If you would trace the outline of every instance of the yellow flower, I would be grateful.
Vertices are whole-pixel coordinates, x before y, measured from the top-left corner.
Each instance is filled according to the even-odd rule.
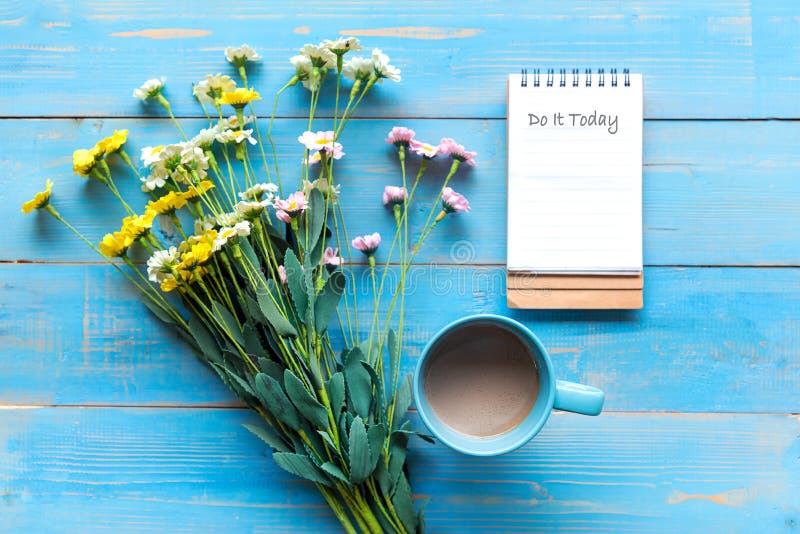
[[[181,194],[184,199],[188,201],[194,200],[211,189],[215,187],[212,181],[208,180],[203,180],[197,185],[193,185],[189,187],[189,189]]]
[[[122,232],[115,232],[112,234],[106,234],[103,238],[99,245],[101,253],[108,257],[116,257],[121,256],[126,253],[134,241],[134,238]]]
[[[128,130],[115,130],[112,136],[108,137],[97,142],[93,150],[106,155],[109,155],[119,150],[126,141],[127,140]]]
[[[135,240],[142,236],[151,229],[154,219],[158,214],[155,210],[147,209],[143,215],[134,215],[124,218],[121,233],[129,236]]]
[[[83,176],[89,176],[97,160],[104,154],[96,146],[89,150],[83,149],[75,150],[73,153],[73,168],[74,172]]]
[[[178,287],[179,283],[177,279],[173,278],[168,278],[161,282],[160,288],[164,292],[168,292],[172,291]]]
[[[36,193],[32,199],[23,203],[22,208],[23,213],[27,214],[37,209],[43,208],[49,204],[52,186],[52,181],[48,178],[45,183],[45,190]]]
[[[155,212],[158,214],[168,214],[185,206],[187,201],[181,193],[177,193],[172,190],[165,195],[154,201],[153,200],[149,201],[146,207],[146,210],[150,210]]]
[[[260,94],[253,89],[238,88],[232,91],[228,91],[223,93],[219,103],[228,104],[236,108],[241,108],[252,101],[261,99]]]

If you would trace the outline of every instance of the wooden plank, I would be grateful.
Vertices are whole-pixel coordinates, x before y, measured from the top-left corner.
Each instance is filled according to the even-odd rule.
[[[403,85],[384,84],[366,108],[370,116],[459,117],[503,117],[505,113],[505,76],[524,67],[559,68],[627,67],[646,76],[645,114],[649,118],[800,118],[800,53],[796,46],[798,6],[793,1],[753,2],[662,0],[644,3],[597,2],[592,0],[572,0],[549,4],[518,2],[506,8],[477,0],[419,3],[410,11],[403,3],[381,3],[379,9],[367,9],[359,2],[322,6],[312,0],[267,4],[253,0],[203,6],[202,13],[174,9],[167,3],[152,1],[95,3],[85,2],[52,6],[19,2],[3,8],[2,82],[6,89],[0,97],[0,114],[19,116],[138,116],[140,104],[130,97],[132,89],[151,76],[169,77],[167,93],[178,115],[199,115],[188,88],[206,73],[234,71],[223,59],[222,49],[245,40],[256,47],[265,58],[250,79],[269,96],[293,75],[288,60],[304,43],[344,35],[360,36],[367,47],[383,47],[403,71]],[[305,98],[300,89],[288,92],[286,113],[296,116],[304,107]],[[258,105],[259,113],[268,113],[271,97]],[[154,106],[147,111],[161,114]]]
[[[635,311],[583,311],[509,310],[505,305],[505,271],[496,267],[417,267],[409,273],[403,370],[410,372],[422,347],[444,324],[470,313],[499,313],[518,319],[532,328],[551,351],[559,378],[586,382],[606,390],[608,410],[787,412],[800,407],[800,269],[704,268],[647,268],[644,310]],[[181,340],[157,324],[117,274],[107,267],[74,265],[5,265],[0,265],[0,404],[222,404],[235,401],[215,374],[195,361]],[[371,318],[368,274],[362,267],[354,271],[359,292],[359,328],[365,332]],[[341,343],[338,328],[332,330],[337,346]]]
[[[534,442],[507,456],[487,459],[468,458],[438,445],[412,442],[411,477],[417,501],[430,497],[427,513],[428,528],[435,532],[508,532],[577,531],[604,532],[781,532],[800,521],[799,420],[787,415],[651,414],[608,414],[593,418],[556,413]],[[256,419],[244,410],[43,408],[0,410],[0,475],[4,513],[0,517],[0,530],[34,532],[66,531],[90,533],[111,530],[118,532],[330,532],[339,531],[314,487],[275,468],[266,446],[240,425]]]
[[[800,210],[795,199],[800,198],[797,156],[800,152],[800,123],[785,121],[743,122],[679,122],[649,121],[645,124],[644,157],[644,255],[648,265],[800,265]],[[378,231],[386,237],[393,235],[393,219],[379,201],[384,185],[400,183],[398,168],[390,147],[381,140],[394,124],[409,124],[421,138],[434,140],[451,135],[478,153],[479,167],[458,173],[451,185],[471,199],[472,213],[454,217],[434,232],[418,259],[423,263],[505,263],[505,121],[452,120],[354,121],[342,140],[347,154],[338,164],[350,234]],[[11,238],[0,247],[0,260],[67,261],[95,261],[96,256],[56,223],[43,217],[21,216],[18,205],[39,189],[47,176],[55,181],[54,202],[64,215],[91,238],[98,239],[107,231],[118,228],[123,212],[104,188],[71,173],[71,153],[75,148],[89,146],[118,127],[131,129],[130,153],[136,154],[143,145],[175,141],[174,130],[161,120],[0,120],[0,134],[7,146],[0,160],[8,171],[0,176],[0,215]],[[275,125],[280,143],[278,148],[288,187],[297,183],[296,164],[302,153],[294,137],[306,127],[301,120],[286,120]],[[446,161],[434,162],[416,197],[431,202],[446,170]],[[427,217],[427,203],[413,210],[410,229],[416,236]],[[139,198],[137,179],[128,174],[118,185],[131,198]],[[202,121],[188,123],[191,130],[200,129]]]

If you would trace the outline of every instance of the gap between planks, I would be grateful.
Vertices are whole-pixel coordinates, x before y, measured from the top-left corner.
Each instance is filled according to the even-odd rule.
[[[0,115],[0,120],[89,120],[93,119],[114,120],[169,120],[169,116],[142,114],[144,115],[92,115],[72,116],[66,115],[30,116]],[[678,117],[676,118],[645,118],[643,122],[800,122],[800,117],[763,117],[741,118],[697,117],[690,118]],[[373,116],[355,117],[350,120],[357,121],[417,120],[464,121],[505,121],[506,117],[454,116],[410,116]],[[293,115],[276,115],[275,120],[288,120],[307,119],[308,115]],[[207,120],[207,117],[198,115],[176,115],[176,119],[183,120]],[[332,120],[333,115],[315,115],[315,119]],[[268,120],[271,116],[256,114],[257,119]]]
[[[117,404],[100,403],[91,404],[0,404],[0,410],[57,409],[155,409],[172,410],[176,409],[250,411],[249,407],[236,401],[232,401],[228,403],[187,404],[189,403]],[[659,416],[691,416],[695,417],[712,416],[736,416],[743,415],[800,417],[800,412],[778,412],[766,411],[744,412],[723,412],[705,411],[697,412],[662,410],[605,410],[600,414],[617,415],[638,415],[643,414]],[[413,407],[409,409],[409,413],[415,414],[417,410]],[[554,413],[570,413],[559,410],[554,410]]]
[[[672,264],[649,264],[645,263],[643,267],[652,268],[710,269],[743,268],[766,269],[797,269],[800,264]],[[27,265],[50,266],[108,266],[110,262],[78,261],[51,261],[16,259],[12,260],[0,259],[0,265]],[[412,266],[424,266],[470,268],[490,268],[505,269],[506,263],[472,263],[421,262],[412,264]],[[353,262],[351,266],[367,266],[367,262]],[[144,266],[146,261],[133,261],[137,265]],[[390,262],[389,267],[400,267],[398,263]]]

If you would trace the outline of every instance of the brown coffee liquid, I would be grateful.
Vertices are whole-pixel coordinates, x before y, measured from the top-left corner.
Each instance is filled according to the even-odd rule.
[[[473,437],[489,437],[499,435],[512,429],[522,422],[532,409],[538,396],[539,378],[536,365],[528,349],[516,335],[500,327],[488,325],[465,325],[451,332],[439,341],[430,355],[423,377],[426,397],[435,415],[453,430]]]

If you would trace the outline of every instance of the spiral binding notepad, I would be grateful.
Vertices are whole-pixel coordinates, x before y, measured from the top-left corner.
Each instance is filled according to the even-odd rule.
[[[641,75],[618,70],[535,69],[508,76],[508,236],[507,257],[509,306],[522,303],[519,307],[612,308],[641,308],[642,268],[642,150],[643,88]],[[529,293],[541,289],[554,290],[549,295]]]

